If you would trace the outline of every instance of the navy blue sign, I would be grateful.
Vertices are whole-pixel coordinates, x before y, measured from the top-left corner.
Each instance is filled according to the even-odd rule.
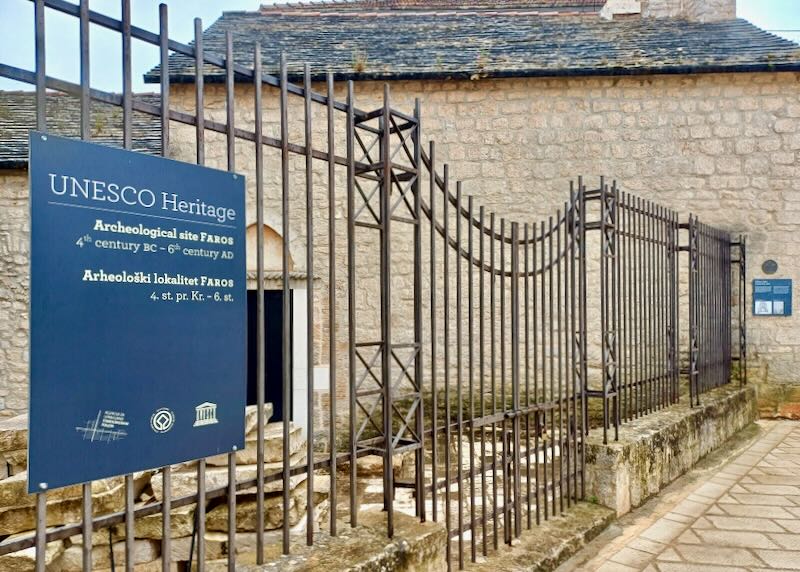
[[[244,179],[241,175],[39,133],[30,133],[30,183],[31,217],[29,492],[48,489],[214,455],[243,446],[246,375],[246,301]]]
[[[792,281],[789,279],[755,279],[753,282],[753,313],[757,316],[790,316],[792,313]]]

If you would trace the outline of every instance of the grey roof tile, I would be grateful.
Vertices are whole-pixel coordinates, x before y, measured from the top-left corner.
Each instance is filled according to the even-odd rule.
[[[0,168],[26,168],[28,161],[28,132],[36,127],[35,96],[33,92],[0,92]],[[57,93],[48,93],[46,113],[48,131],[59,135],[80,138],[80,102],[77,98]],[[122,147],[122,107],[92,101],[90,122],[91,139],[96,142]],[[160,154],[161,150],[160,118],[134,111],[132,119],[132,138],[133,150],[151,154]],[[147,100],[155,100],[159,96],[147,95],[135,96]]]
[[[800,46],[762,30],[743,19],[703,24],[676,19],[625,18],[608,22],[595,15],[550,15],[476,10],[429,13],[386,10],[371,12],[282,11],[265,9],[259,12],[227,12],[204,32],[205,49],[220,55],[224,54],[225,31],[232,30],[235,38],[235,60],[246,67],[251,65],[254,40],[261,41],[264,72],[275,74],[281,52],[285,50],[293,79],[301,77],[303,62],[310,62],[315,79],[321,79],[328,69],[339,79],[371,80],[582,75],[614,75],[787,70],[800,72]],[[170,58],[169,71],[173,82],[194,82],[193,59],[177,54]],[[208,81],[222,81],[222,69],[209,67],[205,71]],[[161,71],[157,66],[144,76],[147,82],[157,82]]]

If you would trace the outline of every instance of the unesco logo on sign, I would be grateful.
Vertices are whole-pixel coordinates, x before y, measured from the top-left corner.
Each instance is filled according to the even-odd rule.
[[[175,420],[174,412],[168,408],[160,408],[153,413],[150,422],[152,430],[157,433],[166,433],[173,427]]]

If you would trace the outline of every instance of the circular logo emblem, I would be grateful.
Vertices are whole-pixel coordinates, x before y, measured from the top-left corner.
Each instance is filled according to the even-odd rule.
[[[173,427],[175,420],[175,416],[172,410],[168,408],[160,408],[153,413],[150,422],[152,430],[157,433],[164,433],[169,431]]]

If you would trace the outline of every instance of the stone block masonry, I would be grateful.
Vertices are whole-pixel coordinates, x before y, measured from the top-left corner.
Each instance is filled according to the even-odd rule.
[[[754,388],[721,387],[702,396],[702,406],[691,408],[684,403],[627,423],[620,428],[619,441],[604,445],[598,431],[591,432],[586,445],[586,497],[615,510],[618,516],[628,513],[692,468],[698,461],[755,420],[757,416]]]
[[[705,223],[748,236],[748,307],[750,311],[749,285],[765,259],[774,258],[780,266],[776,277],[800,280],[800,241],[800,73],[670,75],[631,77],[522,78],[467,81],[392,81],[392,106],[410,111],[417,96],[422,102],[423,141],[436,140],[439,163],[449,162],[453,179],[463,180],[465,195],[474,194],[476,203],[513,220],[537,222],[564,205],[570,180],[582,174],[589,183],[604,175],[617,180],[622,189],[681,212],[698,214]],[[6,262],[0,275],[0,316],[5,324],[0,339],[0,417],[23,413],[27,407],[27,263],[28,249],[27,180],[25,171],[8,171],[0,178],[0,254]],[[761,410],[787,416],[785,405],[800,389],[800,329],[795,318],[749,318],[749,380],[771,404]],[[322,324],[313,349],[317,364],[327,364],[327,213],[325,164],[317,160],[314,173],[316,196],[314,243],[317,247],[315,317]],[[292,224],[290,247],[298,270],[303,271],[305,243],[303,157],[291,160]],[[266,223],[281,233],[279,152],[265,150]],[[377,313],[377,267],[363,270],[356,297],[360,327],[372,327]],[[344,404],[347,388],[345,273],[339,272],[337,395]],[[336,261],[346,269],[346,203],[343,169],[337,169]],[[248,223],[255,222],[254,146],[238,142],[237,169],[248,176]],[[409,248],[396,254],[394,294],[399,301],[409,297],[412,274]],[[194,162],[194,127],[173,125],[171,156]],[[252,127],[252,88],[240,84],[236,89],[236,124],[243,129]],[[356,104],[364,110],[380,107],[383,85],[376,82],[356,83]],[[224,90],[218,85],[206,85],[206,117],[225,121]],[[225,137],[209,133],[206,140],[207,164],[225,169]],[[276,90],[264,89],[265,134],[279,134]],[[177,109],[194,111],[193,86],[174,85],[172,105]],[[291,141],[302,141],[302,101],[291,98]],[[319,149],[326,146],[324,109],[314,105],[314,143]],[[336,149],[344,151],[344,125],[341,116],[336,123]],[[393,319],[397,327],[410,323],[398,308]],[[358,252],[369,253],[376,245],[365,241],[357,245]],[[344,100],[344,85],[336,86],[337,99]]]

